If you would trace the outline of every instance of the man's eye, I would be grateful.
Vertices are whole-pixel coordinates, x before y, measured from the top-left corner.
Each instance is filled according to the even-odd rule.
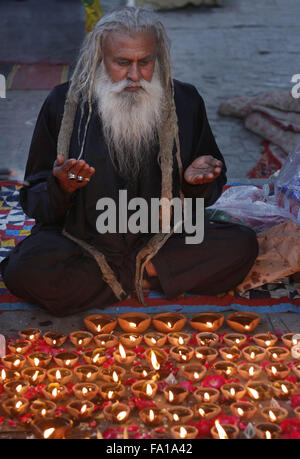
[[[123,60],[119,60],[118,63],[119,65],[124,66],[128,66],[129,65],[129,61]]]

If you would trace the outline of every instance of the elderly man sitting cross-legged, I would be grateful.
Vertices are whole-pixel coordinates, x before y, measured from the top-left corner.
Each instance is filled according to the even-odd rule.
[[[192,198],[194,215],[196,198],[204,198],[205,206],[212,205],[220,195],[226,180],[226,168],[209,126],[203,101],[195,87],[172,79],[169,55],[169,42],[164,27],[150,11],[126,7],[102,18],[85,40],[72,78],[69,83],[55,87],[45,101],[38,118],[31,145],[25,175],[28,185],[21,189],[20,198],[25,214],[36,219],[32,234],[22,241],[1,264],[5,284],[16,296],[45,308],[52,314],[62,316],[93,308],[102,308],[125,298],[135,290],[140,301],[144,301],[142,288],[146,286],[162,290],[169,299],[185,292],[212,295],[230,290],[243,280],[253,264],[258,252],[257,237],[252,230],[237,224],[204,221],[204,239],[197,243],[187,243],[185,232],[174,232],[174,214],[169,219],[171,230],[162,231],[162,212],[158,231],[154,231],[148,222],[146,230],[134,231],[125,227],[134,213],[130,201],[137,197],[150,205],[153,199]],[[117,230],[99,231],[99,217],[104,209],[99,203],[103,197],[114,203]],[[126,202],[119,199],[120,191],[126,192]],[[107,211],[106,217],[109,221],[112,216]]]

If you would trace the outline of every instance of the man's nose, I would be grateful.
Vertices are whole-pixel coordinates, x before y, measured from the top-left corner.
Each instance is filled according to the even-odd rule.
[[[137,63],[132,63],[130,67],[127,75],[128,79],[129,79],[134,82],[138,82],[140,79],[141,78],[139,68]]]

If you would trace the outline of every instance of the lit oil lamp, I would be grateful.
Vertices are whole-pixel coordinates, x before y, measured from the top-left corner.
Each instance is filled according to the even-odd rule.
[[[201,332],[196,334],[196,339],[199,346],[207,346],[214,347],[218,345],[219,341],[219,337],[217,334],[210,332]]]
[[[281,433],[281,429],[276,423],[264,422],[265,423],[260,423],[254,426],[257,437],[261,439],[274,439],[279,438],[279,437]]]
[[[260,333],[253,336],[253,339],[255,343],[259,346],[266,348],[271,347],[269,346],[274,346],[278,339],[275,335],[269,332],[267,333]]]
[[[23,378],[31,384],[39,384],[43,382],[45,378],[47,373],[45,369],[41,368],[32,367],[28,367],[22,370],[22,374]]]
[[[94,314],[85,318],[84,321],[85,325],[88,329],[90,331],[94,334],[105,333],[109,333],[114,330],[117,324],[117,320],[114,318],[108,315],[102,314]]]
[[[138,346],[141,342],[144,336],[133,333],[127,333],[120,335],[120,343],[128,348],[132,348]]]
[[[58,401],[64,398],[67,393],[67,387],[59,383],[55,382],[56,383],[51,383],[47,385],[48,386],[42,388],[42,392],[45,397],[49,400],[56,401]]]
[[[118,350],[117,350],[113,353],[113,357],[117,362],[125,365],[129,365],[132,364],[136,357],[136,355],[134,351],[129,350],[125,350],[122,344],[120,342],[119,346]]]
[[[206,387],[204,388],[200,387],[193,393],[194,397],[198,402],[203,403],[214,403],[218,400],[220,395],[220,391],[218,389]]]
[[[2,361],[6,368],[11,369],[20,369],[25,365],[26,359],[23,355],[19,354],[9,354],[3,357],[2,356]]]
[[[211,429],[211,433],[213,438],[216,439],[234,439],[238,436],[239,432],[239,431],[238,427],[232,424],[223,424],[221,425],[217,418],[217,420],[216,419],[215,424]]]
[[[256,406],[252,403],[247,401],[238,401],[233,403],[229,406],[233,414],[238,417],[242,420],[247,420],[252,418],[255,414],[257,410]]]
[[[225,399],[230,401],[234,400],[238,400],[244,396],[246,392],[246,390],[242,384],[238,383],[232,383],[227,383],[222,385],[221,387],[221,391],[225,398]]]
[[[135,365],[137,366],[132,366],[130,369],[130,371],[133,377],[139,379],[152,379],[154,375],[156,375],[155,369],[154,371],[153,368],[147,365]]]
[[[99,387],[99,391],[103,399],[107,401],[111,401],[118,400],[124,396],[125,392],[125,387],[121,384],[108,383],[104,384]]]
[[[276,397],[281,400],[289,400],[292,395],[296,392],[296,388],[295,384],[289,381],[283,380],[279,380],[272,383],[272,389]]]
[[[98,377],[99,369],[97,366],[91,365],[80,365],[75,368],[74,371],[75,376],[77,377],[79,381],[86,382],[86,381],[91,382],[95,380]]]
[[[247,380],[251,379],[255,379],[258,378],[262,371],[262,367],[258,365],[253,363],[247,363],[243,362],[237,366],[237,370],[239,374],[242,378]]]
[[[277,346],[276,348],[275,346],[267,349],[268,356],[271,361],[283,361],[287,359],[290,355],[290,351],[287,349],[286,348]]]
[[[246,347],[242,350],[242,354],[244,358],[250,362],[259,362],[263,360],[265,358],[266,354],[266,349],[262,347],[254,345],[251,345]]]
[[[100,348],[96,348],[92,350],[87,351],[83,353],[83,357],[85,361],[89,364],[90,364],[98,366],[102,365],[106,360],[106,350],[105,346]]]
[[[135,313],[129,313],[121,314],[119,315],[117,320],[119,325],[122,330],[128,333],[138,333],[138,334],[142,333],[149,327],[151,322],[151,317],[147,314],[143,313],[139,313],[133,312]]]
[[[83,421],[90,418],[92,415],[95,408],[95,407],[94,403],[89,400],[74,400],[70,402],[69,402],[66,407],[68,412],[74,420]]]
[[[165,344],[167,340],[167,336],[165,334],[158,332],[149,332],[144,335],[144,339],[146,344],[150,347],[161,347]]]
[[[166,414],[170,422],[175,423],[179,423],[183,424],[188,422],[189,421],[193,418],[194,414],[193,410],[187,407],[178,406],[174,406],[166,409]]]
[[[165,397],[168,402],[174,404],[181,404],[187,397],[189,393],[187,389],[184,387],[178,384],[172,384],[174,385],[169,385],[164,388],[163,391]]]
[[[245,334],[239,333],[226,333],[223,338],[225,343],[229,346],[235,346],[239,347],[245,343],[247,339],[247,337]]]
[[[166,360],[168,360],[168,355],[164,350],[155,348],[149,348],[145,353],[145,357],[148,363],[154,370],[158,371]]]
[[[0,371],[0,383],[2,383],[2,384],[10,381],[17,380],[21,378],[21,373],[13,369],[1,368]]]
[[[30,364],[30,366],[34,367],[47,368],[50,363],[52,359],[52,357],[50,354],[42,352],[36,352],[29,354],[28,357],[27,357]]]
[[[219,405],[212,403],[206,402],[208,403],[201,403],[196,405],[195,408],[195,416],[201,418],[199,419],[204,419],[209,420],[216,417],[221,411],[221,407]]]
[[[198,434],[198,430],[196,427],[188,425],[182,425],[180,426],[178,425],[171,427],[170,432],[171,430],[171,436],[175,439],[195,439]]]
[[[112,366],[105,368],[100,368],[99,373],[99,378],[107,382],[111,382],[118,383],[125,377],[126,371],[125,369],[116,365],[112,365]]]
[[[288,415],[288,411],[285,408],[281,407],[266,407],[261,410],[261,415],[263,416],[266,421],[273,423],[279,423],[286,419]]]
[[[219,329],[222,325],[224,321],[224,316],[218,313],[208,312],[203,312],[205,313],[201,313],[194,316],[190,319],[190,323],[191,327],[202,332],[214,332]]]
[[[234,362],[240,359],[241,355],[241,352],[239,348],[235,345],[236,346],[226,346],[219,349],[219,352],[222,358],[223,359],[227,361]]]
[[[195,358],[201,362],[201,363],[210,362],[214,360],[218,357],[218,351],[214,348],[207,346],[200,346],[195,349],[195,355],[194,353]]]
[[[70,368],[74,367],[74,366],[77,362],[79,358],[80,357],[76,354],[72,352],[60,352],[53,357],[56,364],[61,367]]]
[[[38,340],[41,334],[41,330],[37,328],[29,328],[18,332],[20,337],[33,343]]]
[[[250,333],[256,328],[260,321],[260,316],[257,314],[250,312],[239,312],[239,311],[228,315],[226,319],[226,321],[230,328],[239,333]]]
[[[69,334],[69,336],[70,340],[74,346],[82,346],[80,347],[88,346],[91,342],[93,339],[93,334],[89,332],[85,331],[75,331]]]
[[[190,361],[194,354],[194,350],[192,347],[188,346],[178,345],[180,346],[175,346],[171,347],[170,352],[170,356],[175,360],[179,362],[186,362]]]
[[[73,377],[72,369],[60,367],[58,368],[52,368],[47,371],[47,376],[51,383],[52,382],[58,382],[62,384],[66,384],[66,383],[70,382]]]
[[[216,362],[213,365],[213,370],[218,374],[222,375],[226,377],[229,377],[236,373],[237,369],[236,365],[235,363],[223,360]]]
[[[297,345],[299,340],[293,336],[295,336],[295,334],[293,333],[288,333],[281,336],[281,338],[282,342],[289,348],[290,348]]]
[[[150,408],[145,408],[139,411],[139,416],[144,424],[150,426],[156,426],[161,424],[164,416],[162,412],[159,408],[152,407]]]
[[[20,339],[18,339],[13,342],[11,342],[8,344],[8,348],[10,351],[11,352],[17,354],[25,354],[31,346],[32,344],[33,343],[28,340]]]
[[[180,346],[187,345],[191,337],[191,334],[184,333],[180,332],[171,332],[173,333],[168,333],[167,337],[169,342],[172,346]]]
[[[36,438],[43,439],[64,439],[68,436],[71,431],[73,423],[71,419],[64,418],[64,417],[48,417],[44,418],[37,418],[32,422],[31,426],[34,434]]]
[[[2,407],[7,414],[12,417],[19,416],[25,413],[26,412],[29,405],[29,401],[26,398],[17,396],[19,397],[14,397],[7,399],[2,402]]]
[[[182,366],[180,370],[183,376],[189,380],[190,381],[199,381],[203,378],[207,371],[204,365],[199,364],[195,363],[196,364],[189,364]]]
[[[259,401],[264,400],[270,397],[270,389],[271,389],[269,385],[261,381],[252,381],[248,383],[245,386],[249,396],[253,400]]]
[[[132,393],[137,397],[141,399],[151,399],[156,395],[157,389],[157,385],[154,381],[150,380],[140,380],[131,385],[131,389]]]
[[[73,388],[73,392],[74,392],[76,398],[80,400],[91,400],[95,398],[97,396],[98,392],[98,388],[97,384],[88,382],[80,382],[82,383],[78,383],[74,384]]]
[[[130,414],[130,410],[129,406],[125,404],[118,401],[114,402],[116,403],[106,405],[103,410],[104,417],[110,422],[117,424],[120,424],[126,422]]]
[[[186,317],[182,314],[170,312],[163,312],[165,313],[160,313],[154,316],[153,319],[153,325],[155,329],[163,333],[178,332],[183,328],[186,322]]]
[[[54,331],[47,331],[43,336],[44,341],[50,346],[54,347],[56,348],[61,346],[66,341],[67,337],[67,335],[61,332]]]
[[[118,338],[115,335],[111,334],[106,334],[102,333],[104,334],[99,334],[95,336],[94,335],[94,340],[97,346],[100,347],[110,348],[116,346],[118,342]]]
[[[27,382],[23,382],[19,380],[15,381],[5,382],[4,387],[5,392],[6,392],[11,395],[14,396],[16,395],[21,396],[27,391],[29,387],[29,383]]]
[[[282,363],[278,362],[276,362],[266,365],[265,370],[271,380],[278,380],[286,378],[288,376],[290,372],[290,368],[286,365]]]
[[[47,417],[54,416],[55,411],[57,407],[55,403],[49,400],[45,400],[37,399],[32,402],[30,406],[30,410],[35,417]]]

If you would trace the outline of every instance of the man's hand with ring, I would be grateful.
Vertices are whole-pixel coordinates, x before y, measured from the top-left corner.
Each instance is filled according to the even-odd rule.
[[[76,190],[85,186],[89,181],[95,170],[94,168],[89,166],[84,160],[69,159],[65,161],[63,155],[58,155],[53,167],[53,174],[57,179],[63,191],[67,193],[72,193]]]
[[[222,169],[223,164],[222,161],[216,159],[210,155],[204,155],[195,159],[186,170],[184,174],[185,181],[191,184],[202,184],[211,182],[217,178],[220,174]]]

